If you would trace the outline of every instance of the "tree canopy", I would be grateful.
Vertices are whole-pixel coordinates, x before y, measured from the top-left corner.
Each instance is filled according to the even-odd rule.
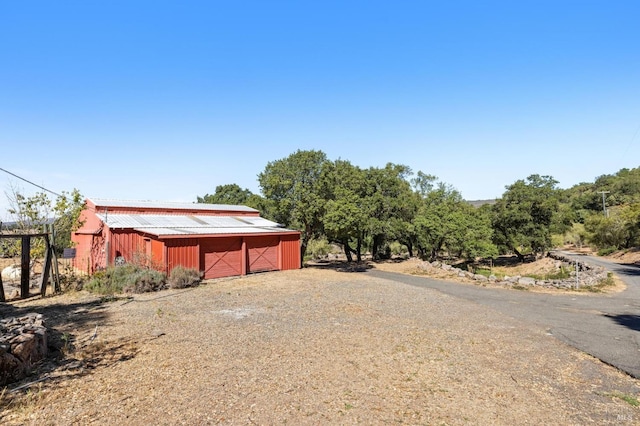
[[[551,227],[554,217],[558,210],[560,192],[557,186],[558,182],[550,176],[542,176],[535,174],[530,176],[525,180],[519,180],[506,187],[507,190],[494,206],[493,226],[494,230],[494,242],[500,247],[505,248],[515,253],[519,258],[523,259],[526,252],[538,254],[551,247]]]
[[[198,202],[247,205],[259,209],[263,216],[301,232],[301,248],[303,259],[310,240],[323,238],[342,247],[348,260],[361,259],[366,250],[376,259],[389,257],[391,244],[402,244],[410,256],[416,255],[428,259],[435,259],[444,254],[469,259],[513,253],[522,259],[528,254],[541,254],[553,246],[552,235],[563,236],[576,223],[581,224],[580,237],[598,246],[622,248],[640,244],[640,169],[623,169],[614,174],[598,176],[593,183],[583,183],[562,191],[554,177],[534,174],[506,186],[504,194],[494,204],[476,208],[466,201],[456,189],[421,170],[415,173],[406,165],[389,163],[382,167],[361,168],[344,159],[329,160],[324,152],[317,150],[298,150],[287,157],[269,162],[258,177],[262,195],[253,194],[235,184],[217,186],[213,195],[198,196]],[[602,209],[602,195],[605,191],[606,215]]]
[[[325,212],[325,204],[321,190],[321,178],[328,161],[324,152],[315,150],[307,151],[298,150],[286,158],[268,163],[264,171],[259,174],[258,178],[264,197],[272,202],[272,213],[276,221],[286,226],[301,230],[301,250],[303,257],[310,239],[321,235],[323,231],[322,218]]]
[[[41,229],[46,224],[52,223],[56,234],[55,249],[60,255],[65,247],[72,247],[71,233],[80,227],[79,217],[85,206],[84,198],[76,188],[69,192],[64,191],[53,201],[46,192],[38,192],[31,196],[26,196],[17,187],[12,187],[11,194],[6,194],[10,205],[9,211],[16,223],[16,229],[26,232]],[[32,254],[35,258],[44,254],[44,242],[37,240],[32,245]],[[8,247],[9,243],[3,242],[4,249],[17,252],[17,248]]]

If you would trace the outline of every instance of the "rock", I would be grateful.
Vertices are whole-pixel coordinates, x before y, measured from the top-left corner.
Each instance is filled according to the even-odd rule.
[[[26,375],[26,370],[24,364],[16,357],[10,353],[2,350],[0,350],[0,385],[5,385],[20,380]]]
[[[41,314],[29,313],[20,317],[4,318],[0,321],[1,328],[0,341],[0,386],[22,379],[26,374],[32,364],[45,358],[47,354],[47,335],[44,318]]]
[[[418,268],[423,270],[427,270],[432,268],[432,266],[429,262],[423,261],[421,262],[419,262],[417,266]]]
[[[487,282],[488,280],[488,278],[483,275],[479,274],[476,274],[472,276],[475,281],[483,282]]]
[[[529,286],[534,285],[536,284],[536,280],[534,278],[528,277],[520,277],[517,281],[518,284],[523,285]]]
[[[36,340],[34,334],[28,334],[24,333],[17,336],[11,340],[11,350],[12,354],[21,360],[24,364],[31,363],[31,354],[35,352]]]
[[[19,281],[21,276],[21,267],[18,265],[13,265],[6,267],[2,270],[1,274],[3,282],[4,281]]]

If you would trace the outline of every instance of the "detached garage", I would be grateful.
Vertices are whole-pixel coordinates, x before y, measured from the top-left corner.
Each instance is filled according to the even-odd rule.
[[[205,279],[242,275],[255,272],[296,269],[300,268],[300,232],[283,228],[279,224],[260,217],[257,210],[243,206],[138,201],[125,201],[86,199],[86,207],[81,216],[82,226],[71,236],[76,245],[76,256],[74,266],[89,273],[113,264],[128,262],[145,262],[157,269],[168,273],[178,265],[203,271]]]

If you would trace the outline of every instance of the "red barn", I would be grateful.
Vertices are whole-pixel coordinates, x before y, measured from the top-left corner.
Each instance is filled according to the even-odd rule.
[[[202,270],[206,279],[248,274],[252,272],[297,269],[301,267],[300,250],[300,232],[283,228],[279,224],[260,217],[258,210],[243,206],[143,201],[123,201],[96,199],[86,199],[86,209],[81,214],[82,226],[71,236],[76,245],[75,267],[92,273],[98,269],[120,262],[130,262],[142,259],[168,274],[177,265]]]

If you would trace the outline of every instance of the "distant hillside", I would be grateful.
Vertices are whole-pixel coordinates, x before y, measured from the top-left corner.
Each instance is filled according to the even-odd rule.
[[[4,222],[0,221],[0,230],[11,230],[16,228],[19,227],[19,222],[13,221],[8,222]],[[35,226],[47,225],[56,223],[54,218],[49,218],[42,222],[39,223]],[[24,225],[29,226],[28,222]]]
[[[487,199],[485,200],[466,200],[468,203],[477,208],[483,205],[488,204],[492,205],[496,203],[496,199]]]

